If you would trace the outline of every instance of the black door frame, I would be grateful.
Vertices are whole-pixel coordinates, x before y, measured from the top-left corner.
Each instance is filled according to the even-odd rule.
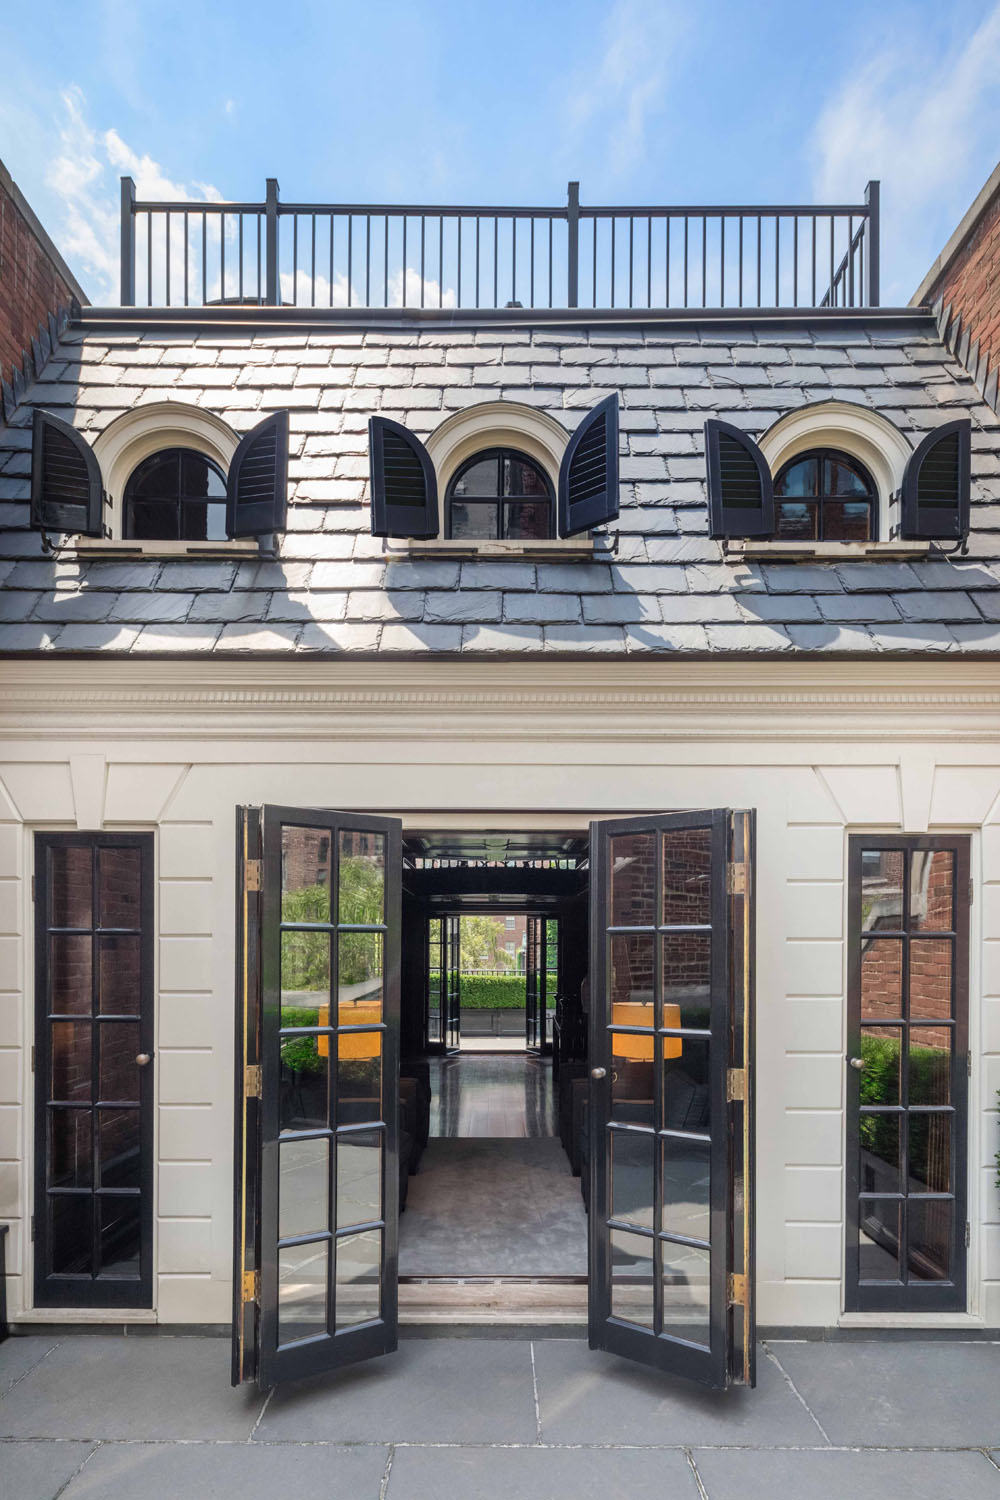
[[[154,922],[155,914],[154,834],[150,832],[95,832],[34,833],[35,902],[34,1007],[35,1024],[34,1101],[33,1299],[36,1307],[70,1307],[132,1310],[153,1308],[153,1246],[155,1058]],[[93,955],[93,937],[97,932],[97,851],[103,848],[137,848],[140,852],[140,996],[138,1017],[122,1017],[128,1021],[139,1020],[139,1053],[147,1054],[151,1062],[138,1069],[140,1150],[138,1195],[140,1200],[140,1265],[138,1278],[107,1278],[49,1273],[51,1242],[48,1220],[48,1131],[51,1036],[49,1025],[49,933],[83,929],[53,929],[49,921],[48,851],[79,846],[92,850],[92,1015],[97,1028],[99,968]],[[99,1107],[99,1048],[91,1047],[91,1108],[92,1116],[91,1192],[95,1217],[102,1192],[96,1179],[100,1157],[96,1142]],[[100,1235],[95,1222],[93,1231],[95,1247]],[[66,1014],[68,1020],[87,1019]]]
[[[845,1311],[921,1313],[935,1311],[967,1311],[968,1249],[966,1242],[969,1164],[969,1001],[971,922],[971,835],[902,835],[850,834],[848,848],[847,1060],[861,1056],[862,852],[868,849],[910,852],[952,850],[954,854],[953,927],[949,935],[953,944],[952,988],[954,1008],[953,1041],[951,1050],[950,1095],[954,1111],[950,1147],[950,1177],[954,1207],[950,1250],[955,1276],[947,1282],[919,1281],[898,1283],[860,1282],[860,1149],[861,1071],[846,1065],[845,1138]],[[872,929],[871,936],[903,943],[904,1014],[908,1015],[910,881],[903,875],[903,921],[898,929]],[[899,1170],[908,1172],[907,1139],[901,1131]],[[906,1216],[909,1193],[902,1194],[904,1251],[908,1240]],[[908,1060],[901,1059],[902,1074],[901,1095],[908,1090]],[[902,1027],[908,1040],[908,1023]]]

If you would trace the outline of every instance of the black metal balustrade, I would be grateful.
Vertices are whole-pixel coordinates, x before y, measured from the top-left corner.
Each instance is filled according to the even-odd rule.
[[[138,201],[132,178],[121,180],[121,303],[161,307],[236,304],[337,308],[615,308],[669,310],[696,308],[855,308],[879,305],[879,183],[869,182],[861,205],[593,207],[579,204],[579,183],[569,183],[567,204],[554,208],[284,203],[276,179],[268,179],[264,203]]]

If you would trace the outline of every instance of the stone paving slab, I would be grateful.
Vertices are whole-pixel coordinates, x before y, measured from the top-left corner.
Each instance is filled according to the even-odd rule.
[[[57,1346],[59,1340],[49,1337],[27,1336],[7,1339],[0,1346],[0,1397],[6,1394],[9,1389],[43,1359]]]
[[[256,1432],[257,1440],[298,1440],[359,1442],[532,1443],[537,1437],[532,1381],[531,1346],[527,1341],[405,1339],[397,1352],[338,1373],[277,1387]]]
[[[458,1449],[399,1448],[395,1451],[385,1500],[442,1500],[442,1496],[462,1500],[593,1500],[699,1500],[698,1485],[685,1455],[679,1451],[463,1447]]]
[[[694,1451],[692,1456],[708,1500],[773,1500],[777,1497],[827,1496],[832,1500],[853,1496],[881,1497],[886,1500],[996,1500],[1000,1495],[1000,1470],[981,1452],[847,1451]]]
[[[1000,1344],[972,1342],[852,1342],[773,1342],[773,1352],[833,1443],[867,1446],[988,1447],[1000,1439]]]
[[[543,1442],[556,1443],[663,1445],[722,1444],[790,1444],[814,1446],[824,1443],[824,1436],[775,1364],[759,1351],[757,1389],[736,1388],[723,1393],[705,1389],[679,1378],[642,1368],[616,1356],[591,1351],[582,1340],[544,1340],[534,1344]]]
[[[87,1443],[40,1441],[12,1441],[0,1443],[0,1500],[54,1500],[94,1447]]]
[[[230,1385],[228,1342],[215,1338],[158,1336],[152,1339],[88,1335],[65,1339],[0,1401],[0,1436],[93,1439],[248,1439],[265,1399],[252,1387],[233,1390]]]
[[[287,1445],[275,1446],[224,1443],[162,1444],[102,1444],[59,1497],[63,1500],[224,1500],[321,1500],[380,1500],[388,1450],[374,1446],[351,1449],[326,1445]]]

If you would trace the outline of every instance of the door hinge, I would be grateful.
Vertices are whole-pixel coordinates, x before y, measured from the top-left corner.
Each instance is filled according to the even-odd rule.
[[[30,1218],[30,1241],[34,1243],[35,1237],[35,1217],[33,1214]]]
[[[33,873],[30,879],[30,900],[34,903],[36,899],[36,878]]]
[[[732,863],[727,866],[727,894],[734,896],[746,896],[746,863],[739,863]]]
[[[729,1275],[728,1282],[728,1300],[730,1304],[744,1307],[748,1307],[748,1279],[746,1275],[737,1273]]]
[[[261,1065],[247,1065],[244,1072],[244,1098],[261,1098],[262,1094]]]
[[[965,1228],[965,1247],[969,1248],[971,1244],[971,1226],[969,1221],[966,1221]]]
[[[34,1074],[36,1067],[36,1048],[34,1044],[32,1044],[30,1050],[30,1071]]]
[[[727,1102],[745,1101],[747,1097],[747,1072],[745,1068],[729,1068],[726,1074],[726,1094]]]
[[[244,1271],[242,1281],[243,1303],[260,1301],[260,1271]]]
[[[259,892],[261,888],[261,861],[257,859],[248,859],[245,864],[245,891],[250,892]]]
[[[971,1078],[972,1074],[972,1053],[970,1049],[967,1053],[967,1077]]]
[[[971,907],[974,901],[974,881],[972,877],[970,877],[968,887],[968,903]]]

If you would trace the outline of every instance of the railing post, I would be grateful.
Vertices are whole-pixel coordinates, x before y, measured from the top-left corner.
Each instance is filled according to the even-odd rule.
[[[579,248],[579,181],[570,181],[568,187],[567,220],[568,226],[567,305],[572,308],[578,306]]]
[[[873,307],[880,306],[879,261],[880,253],[879,242],[880,183],[877,179],[868,182],[865,193],[865,200],[868,210],[867,239],[868,243],[867,266],[867,305]]]
[[[135,306],[135,226],[134,207],[136,199],[135,183],[131,177],[123,176],[120,180],[121,195],[120,250],[120,300],[122,306]]]
[[[279,186],[277,178],[267,178],[266,183],[265,226],[265,304],[269,306],[277,306],[280,300],[279,287],[278,254],[278,208]]]

